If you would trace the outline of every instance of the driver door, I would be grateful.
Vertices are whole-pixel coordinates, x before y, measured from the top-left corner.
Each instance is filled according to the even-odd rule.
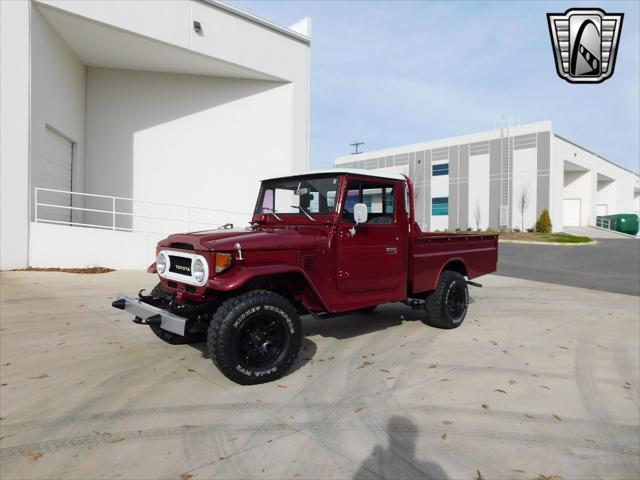
[[[348,180],[339,230],[339,237],[337,271],[337,289],[346,293],[371,291],[382,295],[385,291],[394,292],[404,285],[404,263],[407,256],[406,247],[406,218],[398,207],[401,203],[399,195],[403,192],[402,183],[382,179],[378,181]],[[367,222],[356,226],[353,217],[353,206],[357,203],[366,203],[368,212]],[[355,226],[355,236],[351,231]]]

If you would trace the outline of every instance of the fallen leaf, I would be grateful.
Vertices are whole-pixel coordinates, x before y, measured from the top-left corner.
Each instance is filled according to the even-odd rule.
[[[535,419],[536,417],[532,415],[525,414],[525,416],[529,419]]]
[[[568,350],[569,348],[565,346],[560,346],[557,348]]]
[[[484,478],[479,470],[476,470],[477,474],[474,480],[484,480]]]
[[[387,380],[395,379],[397,377],[391,376],[393,377],[386,377]]]
[[[453,424],[453,422],[448,420],[445,420],[442,422],[444,426],[449,426]]]
[[[191,372],[196,372],[196,370],[191,368],[187,368],[188,371]]]
[[[553,417],[554,418],[559,421],[562,421],[561,417],[557,416],[559,415],[554,414],[552,415]]]
[[[501,389],[494,389],[495,392],[497,392],[501,393],[506,394],[507,392]]]
[[[584,441],[590,443],[596,443],[596,441],[592,439],[588,438],[585,438]]]
[[[432,369],[434,368],[437,368],[438,364],[439,363],[433,363],[428,367]]]
[[[334,360],[335,358],[335,356],[331,356],[326,359],[328,360]]]
[[[23,456],[31,461],[37,461],[38,459],[43,457],[43,454],[39,452],[30,451],[26,453]]]
[[[489,343],[493,344],[495,346],[499,345],[498,344],[496,341],[490,340]]]
[[[364,409],[365,408],[361,406],[357,406],[359,407],[355,408],[354,412],[357,413],[358,413]]]
[[[443,441],[446,440],[447,436],[447,433],[443,433],[441,436],[441,438]]]
[[[549,387],[545,385],[541,385],[541,387],[546,389],[549,390],[551,389]]]
[[[193,475],[186,473],[184,473],[180,475],[180,480],[188,480],[192,478],[193,476]]]
[[[517,473],[526,474],[526,471],[525,470],[517,469],[513,469],[512,472]]]
[[[48,378],[49,376],[48,374],[44,373],[37,376],[33,376],[29,378],[33,379],[39,379]]]
[[[9,362],[7,363],[2,364],[2,366],[9,366],[12,364]]]
[[[286,389],[287,387],[287,385],[279,384],[277,384],[278,389],[279,388]]]
[[[108,443],[117,443],[122,441],[125,440],[124,438],[120,437],[113,437],[108,440]]]
[[[482,408],[486,410],[489,410],[490,409],[489,405],[485,404],[482,404]]]
[[[391,373],[389,370],[385,369],[378,369],[382,372],[387,373]]]
[[[357,369],[361,369],[374,364],[374,362],[364,361],[361,365],[357,367]]]
[[[561,477],[554,475],[548,476],[550,475],[544,475],[540,474],[535,480],[562,480],[562,477]]]

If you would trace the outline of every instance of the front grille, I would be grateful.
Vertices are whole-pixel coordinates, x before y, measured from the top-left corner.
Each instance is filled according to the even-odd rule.
[[[169,255],[170,265],[169,271],[175,273],[188,276],[191,276],[191,259],[178,256]]]

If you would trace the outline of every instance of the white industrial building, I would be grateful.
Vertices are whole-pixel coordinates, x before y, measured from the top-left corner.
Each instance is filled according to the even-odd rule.
[[[157,240],[168,232],[208,228],[228,222],[247,224],[261,178],[308,169],[309,135],[310,22],[307,18],[287,29],[215,0],[76,1],[29,0],[0,2],[1,165],[0,268],[95,266],[139,268],[151,263]]]
[[[594,226],[599,215],[640,212],[640,180],[637,174],[615,164],[554,132],[551,120],[404,146],[340,157],[335,160],[336,167],[375,169],[386,169],[407,174],[414,181],[417,221],[424,230],[452,230],[514,228],[533,228],[541,212],[546,208],[550,213],[554,231],[560,231],[569,226]],[[523,211],[521,207],[523,196],[526,205]]]

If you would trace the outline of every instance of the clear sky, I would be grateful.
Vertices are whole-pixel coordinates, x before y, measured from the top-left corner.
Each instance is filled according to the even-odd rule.
[[[640,2],[633,0],[618,2],[593,2],[441,1],[301,1],[237,0],[231,4],[282,25],[289,26],[306,16],[312,17],[311,136],[311,165],[314,169],[331,167],[335,157],[351,152],[350,142],[363,141],[365,151],[492,129],[504,114],[520,124],[550,119],[557,133],[631,170],[640,171]],[[556,73],[545,13],[587,6],[600,6],[608,12],[625,14],[614,76],[599,85],[573,85],[559,78]]]

